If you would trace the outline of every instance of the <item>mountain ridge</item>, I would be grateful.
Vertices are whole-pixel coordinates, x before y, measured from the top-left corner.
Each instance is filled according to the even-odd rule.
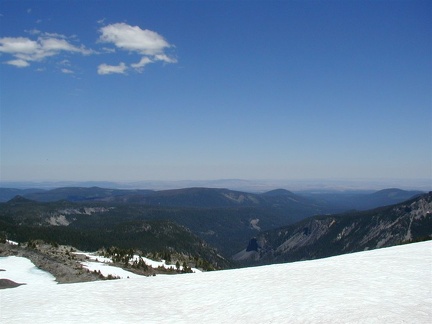
[[[362,211],[340,214],[332,213],[332,207],[311,198],[300,196],[284,189],[276,190],[261,194],[254,194],[219,188],[191,188],[161,191],[134,191],[129,195],[124,196],[124,192],[92,187],[90,188],[64,188],[54,191],[56,195],[61,194],[75,201],[62,200],[54,202],[31,201],[24,197],[17,197],[5,203],[0,203],[0,235],[5,232],[12,239],[20,241],[27,239],[62,240],[61,244],[87,244],[88,248],[98,248],[110,243],[109,238],[125,247],[129,243],[143,248],[144,240],[143,235],[147,235],[146,244],[151,244],[159,249],[164,246],[173,248],[185,246],[183,240],[189,237],[188,231],[210,246],[227,259],[239,252],[253,236],[258,239],[255,245],[253,241],[248,249],[249,254],[256,254],[254,246],[262,247],[260,261],[272,260],[272,254],[263,254],[268,251],[284,252],[283,248],[271,247],[275,240],[287,237],[289,230],[283,232],[270,232],[283,228],[303,224],[297,232],[311,239],[315,234],[314,230],[329,227],[331,222],[315,222],[310,224],[300,223],[332,216],[337,228],[338,222],[346,224],[339,232],[349,232],[351,225],[339,219],[352,219],[356,215],[362,219]],[[166,234],[160,242],[166,245],[152,244],[149,238],[158,236],[157,232],[149,233],[139,230],[148,227],[149,222],[156,222],[153,227],[161,233],[168,233],[173,226],[184,227],[177,230],[179,241],[174,242]],[[395,194],[397,199],[412,193],[394,189],[377,194],[386,196]],[[415,222],[406,219],[400,225],[401,229],[414,223],[415,231],[419,231]],[[310,253],[306,250],[299,251],[308,258],[320,257],[320,253]],[[242,262],[249,260],[249,256],[233,258]],[[263,243],[262,238],[265,233],[273,233]],[[192,246],[188,246],[193,251],[197,249]],[[163,223],[168,220],[175,224]],[[276,256],[275,263],[280,260]]]
[[[223,188],[194,187],[177,189],[161,190],[139,189],[116,189],[96,187],[61,187],[49,190],[25,190],[6,188],[0,188],[0,202],[5,202],[17,195],[33,200],[43,202],[52,202],[62,200],[81,202],[101,201],[115,203],[123,203],[142,204],[162,206],[189,207],[223,207],[246,206],[276,206],[283,207],[296,205],[314,209],[316,214],[323,213],[335,213],[353,209],[364,210],[386,205],[398,203],[425,192],[418,191],[410,191],[392,188],[376,191],[369,194],[359,193],[327,193],[323,194],[317,193],[296,193],[283,189],[276,189],[260,193],[254,193]]]
[[[432,239],[432,192],[420,196],[395,205],[381,207],[371,210],[332,215],[322,215],[310,217],[294,224],[261,233],[251,239],[246,248],[233,256],[234,260],[250,265],[294,261],[319,258],[371,249],[386,247],[411,241]]]

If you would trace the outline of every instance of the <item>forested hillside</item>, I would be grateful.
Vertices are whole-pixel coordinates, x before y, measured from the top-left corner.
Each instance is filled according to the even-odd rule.
[[[326,254],[315,250],[336,251],[340,240],[331,239],[333,243],[311,245],[304,242],[315,242],[317,231],[325,231],[326,226],[332,229],[328,235],[333,235],[336,228],[342,236],[354,225],[358,231],[367,227],[370,218],[381,224],[388,213],[374,211],[345,213],[332,216],[322,216],[307,218],[316,215],[330,214],[334,210],[339,210],[340,206],[321,199],[303,196],[281,189],[259,194],[248,193],[224,189],[194,188],[161,191],[105,189],[94,187],[90,188],[62,188],[46,191],[27,192],[26,197],[17,196],[7,202],[0,203],[0,236],[20,242],[41,239],[45,241],[71,245],[84,250],[96,250],[100,248],[114,246],[137,249],[147,252],[173,251],[199,257],[207,260],[217,268],[230,267],[230,258],[245,247],[251,238],[257,237],[256,241],[252,240],[247,253],[233,258],[242,263],[255,259],[264,262],[285,260],[286,251],[276,245],[288,240],[296,252],[291,251],[286,260],[318,257]],[[362,199],[375,196],[373,203],[403,198],[414,193],[391,189],[386,191],[362,195]],[[409,224],[412,232],[417,237],[417,218],[411,222],[405,220],[398,225],[406,232]],[[358,242],[353,241],[343,248],[340,253],[367,248]],[[396,236],[392,234],[385,244],[396,244]],[[36,198],[40,201],[31,200],[27,197]],[[392,210],[387,207],[378,210]]]

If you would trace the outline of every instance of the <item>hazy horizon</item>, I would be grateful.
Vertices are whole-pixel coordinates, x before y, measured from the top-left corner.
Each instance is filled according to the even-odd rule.
[[[14,181],[0,181],[0,188],[6,188],[27,189],[31,188],[52,189],[62,187],[97,187],[117,189],[142,189],[159,190],[178,189],[194,187],[219,188],[225,188],[233,190],[241,190],[255,192],[262,192],[277,189],[284,189],[292,191],[372,191],[394,188],[405,190],[411,190],[428,191],[432,190],[432,181],[429,179],[202,179],[200,180],[185,179],[181,180],[146,180],[124,181],[99,181],[95,180],[79,181],[66,180]]]

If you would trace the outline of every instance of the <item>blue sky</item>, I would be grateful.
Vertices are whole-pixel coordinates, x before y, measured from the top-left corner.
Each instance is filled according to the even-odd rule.
[[[1,181],[77,180],[98,180],[114,181],[242,178],[247,179],[391,179],[431,178],[432,126],[432,2],[428,1],[8,1],[0,0]]]

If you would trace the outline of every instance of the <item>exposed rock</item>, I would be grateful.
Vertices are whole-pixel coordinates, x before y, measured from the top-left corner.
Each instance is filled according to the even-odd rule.
[[[258,251],[259,247],[258,242],[257,244],[257,240],[256,238],[252,238],[249,242],[249,243],[246,249],[246,252],[253,251]]]
[[[66,218],[64,215],[61,215],[56,217],[54,216],[53,216],[48,219],[48,223],[51,225],[56,226],[68,226],[70,223]]]
[[[396,205],[384,207],[362,212],[355,212],[337,215],[311,217],[298,223],[275,230],[265,232],[250,240],[246,249],[234,255],[232,259],[249,264],[258,264],[293,261],[326,257],[339,254],[348,253],[391,246],[407,242],[432,239],[432,192]]]
[[[85,259],[71,253],[71,247],[63,246],[53,247],[52,245],[42,243],[37,245],[37,249],[0,243],[0,257],[11,256],[25,257],[32,261],[37,267],[52,274],[58,283],[66,283],[83,282],[101,280],[97,274],[90,272],[79,263]]]
[[[11,280],[7,279],[0,279],[0,289],[4,289],[13,288],[17,287],[21,285],[25,285],[25,283],[17,283]]]

